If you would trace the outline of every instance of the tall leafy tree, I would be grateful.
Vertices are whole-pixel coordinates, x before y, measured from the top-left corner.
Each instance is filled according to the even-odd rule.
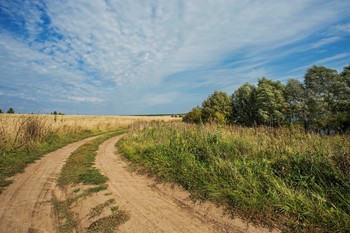
[[[236,90],[232,96],[235,113],[235,118],[237,119],[237,123],[243,124],[248,126],[252,126],[253,125],[257,122],[257,106],[256,102],[257,94],[257,90],[256,86],[253,85],[248,83],[245,83]]]
[[[346,82],[347,86],[350,87],[350,65],[349,65],[345,67],[344,66],[342,73],[341,72],[341,77],[342,77],[344,82]]]
[[[350,65],[345,67],[344,68],[339,77],[339,83],[337,86],[338,96],[337,101],[338,99],[338,103],[336,106],[336,120],[339,125],[340,129],[344,131],[350,129]]]
[[[330,69],[323,66],[314,66],[306,72],[304,79],[305,89],[306,87],[307,105],[308,110],[307,112],[308,124],[311,128],[318,129],[324,129],[329,130],[333,119],[333,114],[335,111],[337,103],[337,100],[339,97],[337,88],[340,86],[338,74],[336,70]]]
[[[257,96],[257,102],[258,112],[257,110],[258,115],[259,123],[274,126],[278,126],[284,124],[285,118],[285,112],[287,107],[287,103],[285,102],[284,95],[284,85],[279,81],[273,81],[264,77],[258,81]]]
[[[230,122],[233,114],[233,107],[231,99],[229,95],[225,92],[220,91],[216,91],[206,99],[202,104],[202,118],[203,122],[216,123],[224,124]]]
[[[286,103],[287,101],[288,106],[286,110],[286,122],[289,123],[305,124],[305,114],[306,110],[305,101],[305,89],[302,83],[299,81],[295,79],[289,79],[285,87],[285,92],[284,92]]]

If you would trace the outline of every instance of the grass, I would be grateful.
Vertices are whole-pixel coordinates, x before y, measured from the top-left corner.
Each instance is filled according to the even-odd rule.
[[[73,142],[101,133],[97,131],[84,131],[76,134],[64,135],[48,135],[43,138],[42,141],[36,143],[36,145],[32,145],[30,148],[24,147],[19,148],[11,150],[3,150],[3,148],[0,149],[0,193],[7,186],[13,182],[8,178],[20,172],[23,172],[25,167],[29,164],[32,163],[43,156],[43,155],[53,151],[66,145]]]
[[[83,199],[87,198],[93,194],[107,189],[109,185],[105,184],[108,178],[101,174],[99,170],[93,167],[96,155],[99,145],[108,139],[126,132],[126,129],[122,129],[105,134],[87,143],[80,147],[71,154],[67,160],[59,176],[57,184],[61,188],[78,185],[88,185],[88,188],[81,187],[72,189],[72,192],[67,194],[67,200],[53,200],[54,209],[58,220],[60,232],[70,232],[73,230],[77,230],[78,225],[75,219],[75,215],[71,210],[72,205]],[[109,216],[98,219],[92,223],[87,230],[89,232],[113,232],[117,226],[128,219],[127,214],[114,206],[114,199],[111,199],[106,202],[98,205],[92,209],[89,215],[89,219],[98,217],[103,212],[106,207],[110,208],[111,213]]]
[[[100,232],[111,233],[115,232],[116,227],[121,224],[128,220],[129,217],[128,217],[127,213],[121,210],[120,211],[118,207],[110,207],[112,214],[108,216],[99,219],[95,221],[87,228],[87,232]]]
[[[110,199],[108,200],[103,203],[97,205],[96,207],[92,208],[89,214],[89,219],[92,219],[96,217],[101,215],[103,211],[106,207],[111,207],[112,209],[112,205],[115,203],[115,199]]]
[[[110,138],[121,134],[125,132],[125,128],[117,131],[105,134],[85,144],[71,154],[67,160],[61,172],[57,183],[59,187],[62,187],[71,184],[78,184],[80,183],[85,184],[98,185],[103,184],[107,181],[107,177],[103,176],[93,165],[95,161],[95,157],[100,144]]]
[[[165,121],[172,120],[171,117],[156,117],[112,116],[94,116],[46,115],[5,114],[0,114],[0,192],[11,183],[10,177],[17,173],[22,172],[27,165],[40,158],[40,157],[65,145],[95,135],[97,135],[115,130],[121,127],[125,127],[134,122],[140,121],[163,120]]]
[[[115,199],[109,199],[103,203],[99,204],[95,207],[91,209],[88,219],[92,219],[100,216],[108,207],[111,213],[111,214],[107,216],[100,218],[95,221],[91,223],[87,229],[87,232],[115,232],[116,227],[124,222],[128,220],[128,214],[125,212],[121,210],[116,206],[114,205],[115,203]]]
[[[149,124],[135,124],[129,132],[118,144],[124,155],[134,163],[140,165],[141,169],[164,180],[178,183],[191,192],[193,197],[218,202],[227,206],[232,214],[260,223],[277,226],[284,231],[303,232],[347,232],[350,228],[350,173],[348,168],[350,164],[350,137],[346,135],[323,136],[312,134],[306,134],[298,128],[244,128],[235,126],[223,128],[212,126],[198,126],[179,123],[166,124],[158,123]]]

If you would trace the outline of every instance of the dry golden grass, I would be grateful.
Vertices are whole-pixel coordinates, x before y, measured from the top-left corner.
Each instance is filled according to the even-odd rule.
[[[29,164],[48,152],[53,151],[69,143],[91,136],[123,128],[135,122],[164,121],[176,120],[180,118],[162,117],[151,117],[121,116],[88,116],[66,115],[39,115],[17,114],[0,114],[0,194],[2,189],[11,183],[8,178],[21,171]]]
[[[114,130],[121,127],[125,127],[133,123],[138,122],[161,121],[169,121],[179,119],[168,116],[92,116],[70,115],[44,115],[22,114],[0,114],[0,147],[8,149],[15,149],[19,147],[39,141],[44,137],[50,134],[61,135],[65,135],[78,134],[85,131],[101,132],[106,132]]]

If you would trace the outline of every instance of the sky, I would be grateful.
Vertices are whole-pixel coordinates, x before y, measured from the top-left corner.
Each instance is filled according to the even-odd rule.
[[[325,66],[341,72],[344,67],[350,65],[350,1],[342,0],[291,0],[287,1],[275,0],[110,0],[30,0],[0,0],[0,109],[7,111],[12,106],[16,112],[27,113],[49,113],[55,111],[67,114],[110,115],[185,113],[205,99],[216,90],[224,91],[231,95],[239,86],[247,82],[255,84],[259,78],[264,77],[285,82],[291,77],[302,81],[305,73],[312,65]]]

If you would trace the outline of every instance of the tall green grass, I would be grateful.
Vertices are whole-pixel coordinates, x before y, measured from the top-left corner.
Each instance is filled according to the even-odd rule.
[[[350,228],[350,175],[349,171],[350,159],[350,136],[324,136],[308,134],[297,128],[243,128],[235,126],[223,128],[212,126],[200,126],[177,123],[169,124],[153,123],[135,125],[123,139],[118,144],[125,156],[133,162],[139,164],[146,171],[164,180],[177,182],[190,191],[194,197],[211,200],[225,204],[233,214],[265,224],[276,225],[281,229],[286,231],[309,232],[347,232]]]

